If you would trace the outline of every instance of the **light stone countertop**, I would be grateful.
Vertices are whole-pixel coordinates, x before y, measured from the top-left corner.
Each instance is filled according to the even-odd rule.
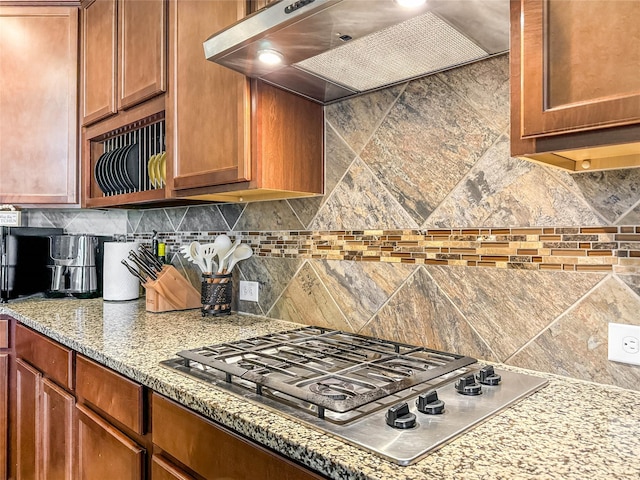
[[[640,392],[542,374],[551,381],[547,387],[454,440],[412,466],[401,467],[325,434],[259,407],[224,391],[166,369],[158,362],[172,357],[179,350],[241,339],[299,327],[293,323],[245,315],[202,319],[199,310],[158,314],[145,312],[143,301],[117,303],[92,300],[60,299],[32,299],[0,305],[0,314],[5,313],[57,341],[181,403],[195,411],[334,479],[466,479],[638,479],[640,473]]]

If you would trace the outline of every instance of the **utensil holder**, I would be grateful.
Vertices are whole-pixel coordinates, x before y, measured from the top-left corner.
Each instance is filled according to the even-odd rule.
[[[171,265],[165,265],[159,274],[157,280],[149,280],[143,284],[146,290],[146,310],[152,312],[163,312],[179,310],[194,309],[201,306],[200,297],[200,292],[184,277]]]
[[[225,274],[213,274],[203,273],[202,278],[201,299],[202,307],[201,311],[203,316],[210,315],[218,316],[219,315],[229,315],[231,311],[232,292],[233,286],[231,273]]]

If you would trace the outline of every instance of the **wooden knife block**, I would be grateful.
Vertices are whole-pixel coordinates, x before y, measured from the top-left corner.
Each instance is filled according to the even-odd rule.
[[[155,313],[162,312],[200,308],[202,304],[201,301],[201,293],[184,277],[172,265],[165,265],[159,274],[157,280],[149,280],[143,284],[146,291],[146,310]]]

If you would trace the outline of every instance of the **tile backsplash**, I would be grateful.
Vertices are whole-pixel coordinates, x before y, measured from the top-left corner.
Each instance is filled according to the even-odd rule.
[[[637,390],[640,383],[640,367],[607,361],[607,323],[640,323],[640,169],[571,174],[509,156],[508,56],[500,56],[328,106],[326,112],[326,193],[323,197],[244,204],[220,204],[147,210],[111,211],[31,210],[27,217],[30,225],[60,225],[75,233],[123,234],[147,240],[156,229],[172,248],[174,262],[197,284],[199,274],[176,254],[177,245],[195,239],[205,240],[223,231],[253,245],[257,255],[238,265],[234,278],[260,282],[260,302],[237,302],[238,311],[369,334]]]

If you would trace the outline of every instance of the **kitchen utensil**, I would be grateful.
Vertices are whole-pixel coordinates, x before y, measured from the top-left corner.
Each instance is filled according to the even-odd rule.
[[[142,255],[147,262],[158,271],[162,270],[163,266],[163,263],[159,261],[157,257],[150,252],[144,245],[139,245],[138,250],[139,254]]]
[[[153,268],[146,264],[144,260],[141,259],[134,251],[130,251],[128,256],[131,261],[143,272],[154,280],[158,279],[157,278],[157,273]]]
[[[207,271],[206,265],[201,256],[199,251],[200,247],[199,242],[193,241],[187,246],[182,246],[180,250],[185,258],[198,266],[203,273]]]
[[[228,251],[232,246],[231,240],[226,234],[222,234],[217,236],[213,243],[216,248],[216,254],[218,257],[218,264],[219,270],[222,263],[222,259],[224,258]],[[211,270],[208,271],[211,272]]]
[[[249,245],[245,244],[240,244],[234,251],[230,259],[226,270],[228,274],[231,273],[236,264],[240,261],[245,260],[249,258],[253,255],[253,250]]]
[[[222,273],[226,271],[225,267],[225,263],[231,256],[237,247],[240,245],[241,240],[238,236],[234,242],[233,244],[220,259],[218,273]]]
[[[144,284],[147,280],[147,278],[139,273],[139,272],[130,265],[129,265],[127,261],[123,259],[121,262],[133,276],[137,277]]]

